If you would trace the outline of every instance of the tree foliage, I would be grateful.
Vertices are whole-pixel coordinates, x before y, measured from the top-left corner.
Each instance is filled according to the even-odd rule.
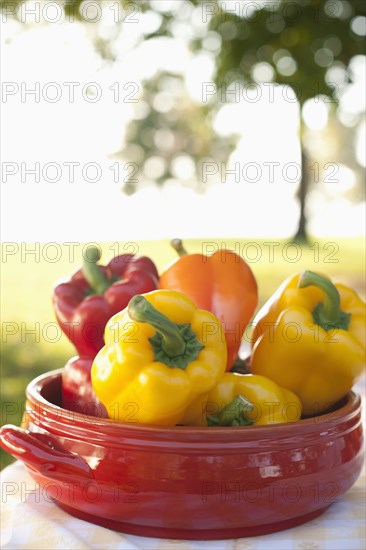
[[[224,83],[228,84],[236,80],[248,82],[266,82],[265,76],[272,73],[270,81],[293,87],[300,104],[320,94],[336,100],[340,84],[332,79],[331,67],[337,67],[344,75],[343,84],[349,82],[352,78],[347,69],[352,56],[365,53],[364,36],[356,32],[362,24],[361,18],[366,15],[366,3],[358,0],[352,2],[337,0],[298,0],[294,1],[283,0],[263,3],[263,8],[256,10],[249,10],[249,5],[260,6],[260,2],[249,2],[246,10],[244,1],[240,11],[241,15],[235,15],[220,8],[214,11],[209,27],[221,36],[221,49],[217,59],[217,68],[216,79],[219,84]],[[198,41],[195,47],[202,47]]]
[[[244,0],[240,2],[219,0],[176,0],[176,3],[192,9],[185,9],[186,17],[179,16],[181,20],[191,24],[193,8],[199,11],[203,23],[207,23],[207,32],[215,33],[220,40],[219,52],[215,52],[216,66],[216,80],[218,84],[236,82],[273,82],[292,86],[301,104],[308,99],[320,94],[333,98],[337,97],[339,83],[332,80],[331,67],[338,67],[338,76],[344,71],[343,83],[349,82],[352,77],[347,71],[349,63],[353,56],[365,53],[364,34],[366,7],[364,0]],[[165,36],[174,36],[173,22],[176,16],[176,10],[161,10],[161,23],[158,29],[144,35],[144,40]],[[64,0],[60,3],[66,14],[82,21],[81,7],[85,0]],[[152,11],[158,9],[158,3],[148,0],[119,0],[124,9],[134,4],[139,12]],[[27,2],[20,0],[0,0],[0,5],[3,11],[21,20],[21,12],[15,8]],[[205,36],[192,36],[191,47],[197,51],[206,49]],[[97,0],[92,4],[100,4],[102,10],[111,6],[102,0]],[[101,53],[108,56],[107,49],[101,46]],[[94,25],[100,24],[98,17]],[[103,41],[94,38],[101,45]]]
[[[182,76],[161,71],[156,77],[143,83],[143,93],[136,107],[137,115],[128,126],[125,138],[126,145],[115,155],[142,167],[143,178],[129,178],[122,190],[130,195],[140,186],[154,182],[160,185],[175,179],[199,192],[205,191],[205,185],[202,179],[202,160],[213,159],[218,162],[225,162],[235,146],[236,136],[232,134],[231,138],[222,138],[213,129],[214,110],[191,101]]]

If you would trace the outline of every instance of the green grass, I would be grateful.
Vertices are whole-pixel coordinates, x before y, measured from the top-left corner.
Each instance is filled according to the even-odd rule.
[[[40,244],[36,254],[25,254],[26,250],[34,249],[34,245],[28,244],[20,246],[15,255],[6,255],[7,250],[3,248],[1,282],[2,287],[1,306],[2,331],[1,376],[2,380],[1,389],[2,414],[1,423],[20,424],[26,386],[36,375],[63,366],[68,358],[75,354],[73,347],[61,332],[57,332],[51,299],[52,289],[57,280],[69,276],[80,267],[83,245],[74,247],[74,258],[70,253],[70,247],[61,246],[57,249],[59,260],[52,262],[56,249]],[[184,245],[189,252],[211,252],[215,249],[232,249],[248,261],[258,281],[260,305],[264,303],[284,279],[293,273],[308,269],[315,270],[328,274],[335,281],[350,285],[365,299],[365,248],[363,238],[355,239],[335,239],[319,240],[310,246],[292,245],[286,241],[224,239],[187,240]],[[160,273],[167,264],[176,259],[176,253],[170,248],[168,240],[151,242],[145,241],[131,244],[124,249],[124,243],[105,243],[101,244],[103,252],[102,263],[106,263],[114,254],[132,251],[147,255],[154,259]],[[2,452],[2,468],[11,461],[10,456]]]

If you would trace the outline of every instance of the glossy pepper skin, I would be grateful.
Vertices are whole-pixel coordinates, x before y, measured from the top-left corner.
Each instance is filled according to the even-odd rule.
[[[93,359],[86,357],[75,356],[67,362],[62,372],[62,405],[64,409],[91,416],[102,418],[108,418],[107,412],[103,404],[96,397],[91,384],[91,370]]]
[[[279,387],[275,382],[263,376],[258,375],[231,373],[225,373],[219,383],[207,394],[197,399],[188,410],[183,423],[187,425],[200,426],[232,426],[263,425],[296,421],[301,418],[301,404],[299,398],[292,392],[284,388]]]
[[[225,370],[226,360],[226,347],[221,324],[212,313],[198,309],[188,297],[175,291],[160,290],[133,297],[127,308],[110,319],[105,329],[105,345],[95,358],[92,369],[92,383],[95,394],[105,406],[110,418],[117,421],[125,421],[167,426],[172,426],[180,422],[191,402],[199,396],[211,390],[221,377]]]
[[[303,415],[314,416],[331,407],[345,395],[362,375],[365,367],[365,305],[353,290],[341,284],[334,285],[328,278],[318,273],[306,272],[289,277],[257,315],[254,321],[255,328],[252,341],[251,372],[269,377],[280,385],[296,393],[302,402]]]
[[[90,247],[85,251],[83,268],[75,273],[69,280],[62,282],[55,287],[53,293],[53,303],[56,317],[63,331],[75,346],[79,355],[94,358],[96,354],[104,345],[103,335],[106,324],[110,317],[125,308],[133,295],[148,292],[157,288],[158,280],[158,272],[153,262],[148,257],[137,257],[131,254],[125,254],[114,257],[106,266],[96,265],[100,258],[100,251],[95,247]]]
[[[257,283],[251,269],[241,257],[229,250],[218,250],[210,256],[199,254],[187,254],[184,249],[180,240],[176,239],[171,242],[181,257],[176,261],[161,274],[159,282],[159,288],[177,290],[189,296],[199,308],[210,311],[221,321],[224,329],[227,346],[227,370],[231,369],[237,357],[243,334],[253,315],[257,305],[258,299]]]

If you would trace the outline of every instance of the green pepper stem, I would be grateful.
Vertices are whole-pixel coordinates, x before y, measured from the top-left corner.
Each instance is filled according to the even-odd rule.
[[[191,327],[189,323],[178,324],[173,322],[166,316],[160,312],[142,295],[136,295],[130,301],[128,307],[128,313],[131,319],[135,321],[149,324],[156,329],[156,333],[149,339],[154,355],[155,361],[164,363],[168,366],[184,370],[189,364],[197,358],[200,352],[204,347]]]
[[[162,337],[162,348],[168,357],[173,358],[184,354],[186,345],[184,340],[180,333],[177,324],[172,322],[169,318],[160,312],[141,295],[135,295],[130,301],[128,307],[128,313],[131,319],[138,322],[147,323],[153,327]]]
[[[347,329],[349,325],[350,314],[343,312],[340,306],[340,296],[338,291],[334,284],[327,278],[317,273],[310,271],[305,271],[300,277],[298,283],[298,288],[304,288],[310,286],[315,286],[321,289],[324,293],[324,302],[319,302],[313,311],[313,317],[315,322],[324,329],[337,328]]]
[[[207,423],[209,427],[220,426],[237,426],[252,425],[254,422],[247,417],[245,413],[253,410],[253,405],[241,395],[238,395],[227,405],[219,412],[207,417]]]
[[[96,294],[103,294],[110,285],[110,281],[107,280],[97,263],[100,259],[101,255],[99,248],[94,246],[90,246],[84,251],[83,256],[83,262],[82,271],[85,278],[88,283],[92,289]]]
[[[188,254],[187,253],[187,252],[183,245],[183,243],[181,239],[177,238],[176,239],[172,239],[170,244],[178,254],[180,257]]]

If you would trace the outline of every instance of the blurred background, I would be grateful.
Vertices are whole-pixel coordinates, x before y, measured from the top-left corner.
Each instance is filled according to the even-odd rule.
[[[25,386],[35,375],[62,366],[75,351],[56,328],[50,297],[54,282],[79,268],[84,243],[94,241],[102,244],[104,263],[125,246],[154,258],[160,270],[175,258],[168,239],[177,236],[184,238],[189,251],[201,251],[209,242],[238,251],[250,264],[258,280],[262,304],[287,275],[305,268],[320,270],[353,287],[365,298],[365,65],[366,3],[362,0],[240,0],[181,0],[20,2],[2,0],[1,34],[3,143],[2,148],[2,422],[20,423]]]

